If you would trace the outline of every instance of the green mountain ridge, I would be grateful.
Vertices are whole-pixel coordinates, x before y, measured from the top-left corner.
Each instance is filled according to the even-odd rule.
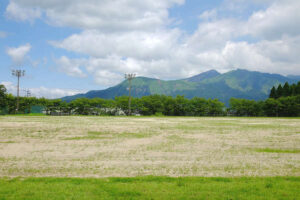
[[[234,97],[237,98],[241,98],[257,100],[263,100],[268,97],[270,89],[275,85],[284,84],[285,82],[292,83],[298,82],[296,80],[277,74],[262,73],[260,72],[238,69],[221,74],[214,70],[211,70],[186,79],[176,80],[171,80],[167,81],[158,79],[143,77],[138,77],[132,80],[132,97],[140,97],[155,94],[161,94],[171,96],[183,95],[187,98],[200,97],[218,99],[226,104],[228,104],[230,98]],[[118,96],[128,95],[128,81],[126,80],[117,85],[103,90],[93,90],[83,94],[79,94],[72,96],[63,97],[62,100],[69,102],[77,98],[97,98],[112,99]]]

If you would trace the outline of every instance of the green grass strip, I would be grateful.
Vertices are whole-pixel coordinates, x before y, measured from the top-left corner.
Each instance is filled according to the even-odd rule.
[[[256,149],[257,152],[261,152],[274,153],[300,153],[300,150],[296,149],[274,149],[268,148],[265,148],[261,149]]]
[[[161,177],[136,177],[134,178],[103,178],[99,179],[91,178],[18,178],[11,179],[5,178],[0,179],[0,199],[25,199],[38,200],[53,199],[57,200],[66,199],[139,199],[178,199],[182,200],[187,199],[240,199],[238,200],[249,199],[257,200],[264,199],[282,199],[287,200],[300,199],[300,177],[269,177],[235,178],[212,178],[190,177],[177,178]]]

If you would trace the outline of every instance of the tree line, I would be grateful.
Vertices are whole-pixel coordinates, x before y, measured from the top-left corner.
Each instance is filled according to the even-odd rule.
[[[299,92],[300,82],[298,84],[288,85],[290,93],[289,92],[287,97],[280,93],[277,93],[280,85],[276,88],[274,87],[276,94],[280,94],[282,95],[275,98],[271,97],[272,89],[270,93],[270,97],[264,101],[257,101],[244,99],[230,98],[229,107],[226,107],[223,103],[216,99],[207,99],[196,97],[189,99],[179,95],[174,97],[163,95],[156,95],[144,96],[140,98],[132,98],[131,106],[133,114],[148,115],[182,116],[224,116],[228,115],[233,116],[300,116],[300,96]],[[52,99],[29,97],[20,97],[19,102],[19,113],[31,113],[34,106],[40,106],[47,114],[82,115],[117,115],[128,114],[128,96],[121,96],[114,99],[107,99],[95,98],[91,99],[83,98],[79,98],[70,102],[66,102],[59,99]],[[17,98],[11,94],[8,94],[4,86],[0,84],[0,114],[14,114],[16,110],[16,104]],[[288,88],[285,86],[281,88]]]
[[[297,83],[299,84],[294,84],[290,85],[288,84],[290,83],[286,82],[283,87],[280,83],[277,87],[273,86],[270,92],[269,98],[277,99],[281,97],[295,96],[300,95],[300,82]]]

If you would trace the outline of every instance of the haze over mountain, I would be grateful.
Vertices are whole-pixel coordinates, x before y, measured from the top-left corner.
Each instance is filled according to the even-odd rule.
[[[275,85],[282,84],[286,82],[293,83],[298,81],[278,74],[271,74],[238,69],[222,74],[214,70],[211,70],[189,78],[178,80],[172,80],[166,81],[152,78],[140,77],[133,79],[132,84],[132,97],[140,97],[155,94],[162,94],[171,96],[182,95],[188,98],[198,97],[209,98],[216,98],[225,103],[228,104],[230,97],[258,100],[263,100],[268,97],[270,89]],[[115,86],[104,90],[93,90],[86,93],[62,98],[62,100],[69,101],[79,98],[93,98],[97,97],[107,99],[112,99],[118,96],[128,95],[128,81],[126,80]]]

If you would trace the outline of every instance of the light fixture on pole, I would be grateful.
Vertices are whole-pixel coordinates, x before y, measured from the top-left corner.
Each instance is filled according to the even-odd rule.
[[[12,70],[12,75],[17,77],[18,78],[17,87],[17,98],[16,113],[17,113],[19,109],[19,89],[20,77],[26,76],[25,75],[25,70]]]
[[[134,79],[136,75],[137,74],[125,74],[125,79],[127,79],[129,84],[129,92],[128,107],[128,114],[130,117],[131,113],[131,83],[132,79]]]

